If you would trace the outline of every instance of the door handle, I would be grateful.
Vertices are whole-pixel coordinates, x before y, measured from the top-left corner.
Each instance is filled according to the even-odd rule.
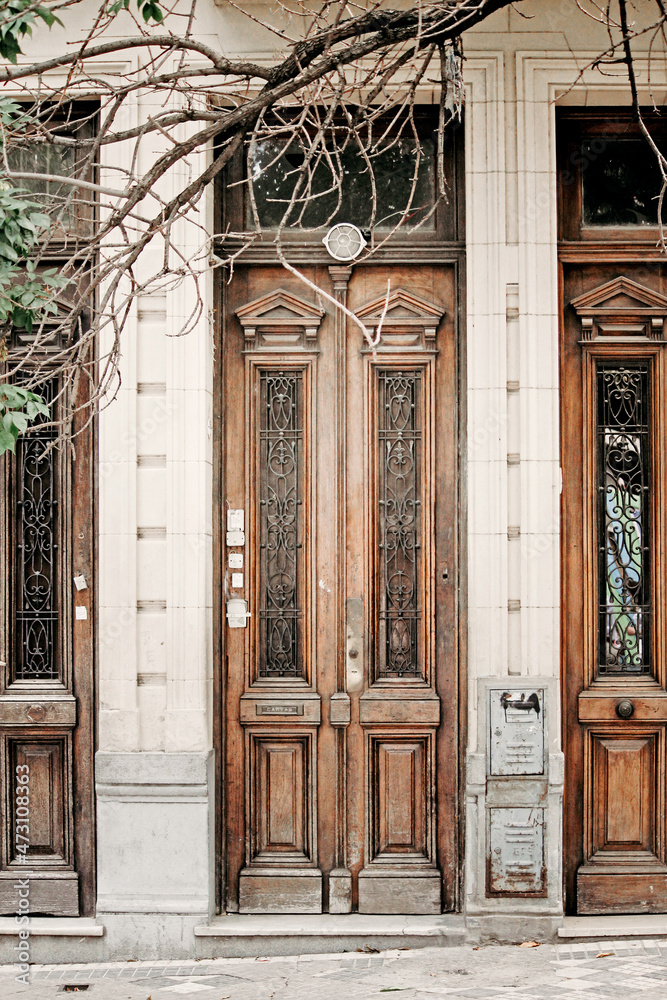
[[[628,699],[623,699],[616,704],[616,713],[619,718],[623,719],[627,719],[631,718],[635,710],[633,702]]]

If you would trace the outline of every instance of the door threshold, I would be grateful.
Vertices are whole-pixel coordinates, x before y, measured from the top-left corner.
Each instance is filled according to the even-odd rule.
[[[196,926],[194,930],[198,952],[224,957],[240,957],[260,954],[265,956],[356,951],[383,951],[398,948],[442,947],[459,946],[465,943],[466,931],[464,917],[455,913],[430,916],[414,915],[376,915],[352,913],[348,914],[269,914],[228,914],[212,918],[208,924]]]
[[[564,918],[562,926],[558,930],[559,939],[618,939],[636,937],[642,938],[657,937],[667,937],[667,913],[661,914],[570,916]]]
[[[30,916],[29,925],[30,936],[59,937],[100,937],[104,936],[105,929],[103,924],[97,922],[94,918],[74,917],[36,917]],[[0,917],[0,935],[16,937],[18,933],[18,927],[15,916],[10,917]]]

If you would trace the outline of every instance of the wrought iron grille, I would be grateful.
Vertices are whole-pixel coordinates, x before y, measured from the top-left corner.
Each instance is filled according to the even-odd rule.
[[[651,503],[650,478],[649,375],[648,364],[621,365],[616,364],[599,364],[597,372],[597,462],[599,577],[599,674],[649,674],[649,648],[651,608],[649,571],[649,522]]]
[[[303,503],[303,408],[302,375],[300,371],[268,370],[260,372],[260,505],[259,509],[260,561],[260,676],[273,678],[302,676],[302,630],[303,609],[301,605],[301,527]]]
[[[58,514],[59,503],[56,449],[45,450],[56,437],[56,428],[46,426],[45,418],[39,418],[28,435],[19,438],[16,446],[14,495],[16,499],[15,530],[15,551],[16,583],[14,605],[15,630],[14,680],[46,680],[59,678],[57,639],[59,618],[57,589],[58,583],[57,565],[59,521]],[[55,381],[39,389],[47,402],[53,402],[58,388]]]
[[[378,677],[422,676],[419,664],[418,636],[421,613],[418,579],[420,555],[422,437],[420,423],[421,371],[380,370],[378,374],[379,386],[378,425],[379,448],[378,546],[380,551],[379,652]]]

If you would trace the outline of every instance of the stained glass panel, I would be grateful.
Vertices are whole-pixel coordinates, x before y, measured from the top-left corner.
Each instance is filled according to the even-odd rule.
[[[622,365],[600,364],[597,374],[598,411],[597,427],[599,515],[599,588],[600,610],[599,643],[600,647],[599,674],[640,674],[649,672],[649,624],[651,613],[649,582],[650,450],[649,406],[649,372],[646,364]]]

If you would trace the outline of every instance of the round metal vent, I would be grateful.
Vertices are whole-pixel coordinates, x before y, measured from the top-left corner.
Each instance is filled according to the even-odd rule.
[[[332,227],[324,237],[323,241],[330,255],[338,261],[350,261],[356,259],[368,243],[359,228],[349,223],[339,223]]]

